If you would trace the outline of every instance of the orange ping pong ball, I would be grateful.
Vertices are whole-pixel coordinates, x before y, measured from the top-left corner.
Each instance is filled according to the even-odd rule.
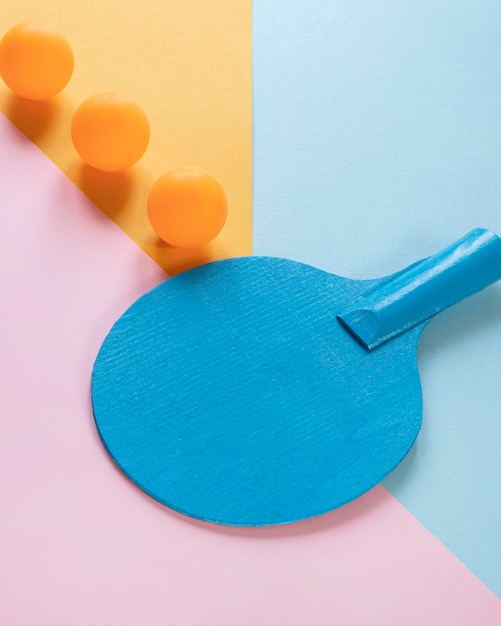
[[[131,166],[141,158],[147,147],[150,135],[148,119],[138,104],[126,96],[113,92],[105,92],[90,97],[81,103],[73,115],[71,126],[71,132],[72,140],[76,150],[85,162],[97,169],[110,172],[123,170]]]
[[[7,85],[18,96],[33,100],[43,100],[53,97],[65,87],[72,75],[74,64],[73,52],[69,43],[58,31],[51,26],[35,22],[28,22],[19,24],[11,28],[4,36],[0,42],[0,74]]]
[[[150,223],[157,234],[162,240],[173,246],[187,248],[197,247],[206,244],[216,237],[223,227],[227,216],[227,199],[223,188],[216,178],[202,169],[190,166],[177,168],[162,175],[153,185],[148,196],[147,206]]]

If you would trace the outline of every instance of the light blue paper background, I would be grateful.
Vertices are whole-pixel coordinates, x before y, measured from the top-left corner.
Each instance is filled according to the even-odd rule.
[[[254,0],[253,36],[254,54],[254,254],[284,256],[353,278],[371,278],[389,273],[439,250],[476,226],[489,228],[501,235],[501,3],[496,0],[475,1],[397,0],[348,2],[323,0]],[[417,443],[400,467],[385,482],[385,486],[448,548],[501,598],[501,283],[435,317],[423,334],[418,353],[424,397],[424,424]]]

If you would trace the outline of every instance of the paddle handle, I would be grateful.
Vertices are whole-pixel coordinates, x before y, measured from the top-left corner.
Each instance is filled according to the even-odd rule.
[[[355,336],[364,347],[370,350],[397,336],[416,325],[430,318],[442,310],[484,288],[501,278],[501,239],[493,233],[484,229],[475,229],[456,242],[439,253],[414,264],[392,278],[341,313],[338,318],[349,331]]]

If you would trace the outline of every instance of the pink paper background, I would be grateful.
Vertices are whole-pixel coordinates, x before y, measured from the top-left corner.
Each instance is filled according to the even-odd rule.
[[[92,366],[101,341],[118,315],[143,292],[165,278],[163,272],[111,222],[30,142],[0,115],[0,254],[2,290],[0,325],[2,337],[0,439],[0,626],[166,626],[258,626],[404,625],[496,626],[501,623],[501,602],[380,486],[353,504],[323,517],[285,527],[262,529],[231,529],[193,521],[160,506],[126,480],[110,461],[101,444],[93,423],[89,391]]]

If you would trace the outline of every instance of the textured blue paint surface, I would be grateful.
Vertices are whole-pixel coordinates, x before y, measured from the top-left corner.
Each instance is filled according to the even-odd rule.
[[[92,390],[94,414],[102,440],[119,467],[138,485],[158,500],[191,516],[215,522],[245,526],[286,523],[317,515],[345,504],[377,484],[407,453],[420,429],[422,404],[415,352],[422,325],[372,352],[365,350],[340,324],[335,315],[380,281],[350,281],[290,260],[253,257],[211,263],[170,279],[138,300],[116,323],[101,348],[94,368]]]
[[[501,106],[501,4],[496,0],[444,0],[335,1],[255,0],[253,32],[254,68],[254,253],[293,258],[335,273],[362,278],[384,275],[434,252],[478,225],[501,233]],[[384,484],[441,541],[501,597],[501,484],[501,382],[501,290],[498,284],[441,314],[428,325],[419,343],[418,356],[424,400],[423,427],[414,448]]]

